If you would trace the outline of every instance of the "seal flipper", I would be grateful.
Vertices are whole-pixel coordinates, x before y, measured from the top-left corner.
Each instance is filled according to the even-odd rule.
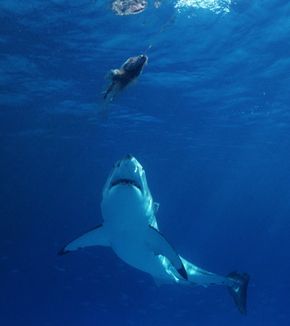
[[[148,228],[149,229],[148,236],[148,243],[155,255],[159,255],[159,254],[166,257],[171,263],[177,271],[182,278],[186,280],[188,279],[188,276],[184,266],[179,256],[174,249],[164,237],[160,232],[150,225]]]
[[[248,284],[250,279],[249,275],[245,273],[241,274],[236,272],[232,272],[226,276],[234,282],[232,286],[228,286],[228,289],[230,294],[233,298],[236,305],[241,313],[242,314],[246,315],[247,311],[246,309],[247,299],[247,292]]]
[[[103,99],[106,100],[109,95],[109,94],[113,92],[116,85],[116,83],[120,77],[121,73],[119,69],[111,69],[108,74],[107,73],[106,79],[109,79],[111,83],[110,84],[107,88],[105,92],[103,92]],[[112,100],[114,96],[114,94],[112,94],[110,98],[110,100]]]
[[[75,251],[82,248],[94,246],[110,246],[109,241],[105,230],[103,226],[104,225],[98,225],[98,226],[92,229],[80,236],[76,238],[61,249],[58,253],[59,255],[63,255],[68,253],[72,251]]]
[[[114,83],[113,81],[104,93],[103,98],[106,100],[109,94],[113,91],[115,85],[115,81]]]

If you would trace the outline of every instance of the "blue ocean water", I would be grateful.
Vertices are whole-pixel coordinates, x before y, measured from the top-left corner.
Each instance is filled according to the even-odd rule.
[[[109,1],[77,0],[73,1],[53,0],[49,2],[10,0],[0,4],[1,31],[0,82],[0,135],[1,139],[0,184],[0,325],[62,326],[66,325],[224,325],[290,325],[290,255],[290,168],[290,76],[290,6],[287,0],[183,1],[183,8],[177,8],[176,1],[163,1],[159,9],[154,8],[152,0],[142,14],[127,17],[116,16],[111,10]],[[153,198],[161,204],[157,217],[160,229],[180,253],[200,267],[224,275],[233,270],[248,272],[251,276],[248,292],[248,313],[246,317],[239,314],[226,290],[221,287],[195,287],[167,286],[157,287],[149,276],[123,263],[110,249],[92,248],[62,257],[57,256],[58,249],[75,236],[101,222],[100,205],[102,188],[113,164],[127,153],[135,155],[145,168]],[[100,119],[98,114],[103,92],[108,82],[105,77],[110,69],[119,67],[128,57],[145,52],[150,59],[139,79],[111,103],[107,119]]]

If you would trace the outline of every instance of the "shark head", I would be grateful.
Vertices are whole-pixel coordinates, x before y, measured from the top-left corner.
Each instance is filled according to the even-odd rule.
[[[142,166],[137,160],[136,158],[128,154],[122,159],[116,162],[111,173],[108,178],[103,189],[103,197],[101,207],[104,221],[109,220],[116,220],[126,217],[126,221],[133,223],[138,222],[138,219],[149,219],[154,209],[154,205],[150,191],[148,187],[145,171]]]

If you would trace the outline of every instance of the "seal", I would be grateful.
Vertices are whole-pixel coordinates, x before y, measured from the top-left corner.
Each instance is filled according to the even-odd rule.
[[[135,80],[136,80],[141,73],[145,64],[148,62],[148,57],[142,53],[141,55],[133,57],[128,58],[119,69],[112,69],[109,74],[109,78],[112,81],[104,93],[103,99],[112,101],[116,94],[123,90],[126,87]]]

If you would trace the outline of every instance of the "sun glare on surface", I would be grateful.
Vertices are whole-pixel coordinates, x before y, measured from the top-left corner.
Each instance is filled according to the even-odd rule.
[[[229,13],[232,0],[178,0],[175,6],[178,9],[182,9],[192,7],[190,8],[206,9],[210,10],[216,13]]]

